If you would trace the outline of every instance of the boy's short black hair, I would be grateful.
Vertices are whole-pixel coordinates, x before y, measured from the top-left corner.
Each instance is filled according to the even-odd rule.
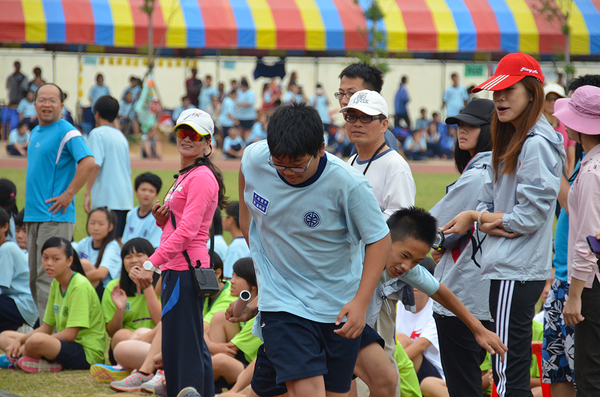
[[[157,192],[157,195],[160,191],[162,186],[162,180],[156,175],[152,173],[148,172],[140,174],[136,177],[135,182],[135,190],[137,190],[141,184],[145,182],[150,184],[156,188]]]
[[[324,133],[322,121],[318,113],[314,108],[303,103],[293,103],[291,104],[277,108],[271,117],[267,130],[267,140],[270,152],[273,157],[289,157],[294,160],[301,158],[308,154],[312,156],[317,156],[324,143]]]
[[[383,85],[383,74],[381,70],[373,66],[366,63],[353,63],[346,67],[339,76],[340,79],[345,76],[351,78],[362,78],[364,81],[363,85],[367,89],[380,93]]]
[[[24,222],[24,209],[23,209],[14,217],[15,227],[17,229],[18,229],[22,227],[25,227]]]
[[[580,87],[585,85],[589,85],[593,86],[600,87],[600,75],[596,74],[589,74],[581,76],[572,79],[568,86],[567,93],[568,94],[573,92]]]
[[[109,122],[113,122],[118,115],[119,109],[119,104],[116,99],[109,95],[105,95],[97,99],[94,105],[93,110],[94,114],[98,113],[101,118]]]
[[[402,241],[408,238],[412,238],[424,242],[430,246],[434,243],[437,233],[437,220],[425,210],[417,207],[409,207],[398,210],[390,216],[387,222],[390,231],[390,235],[393,243],[398,241]]]
[[[232,201],[227,207],[225,210],[226,214],[230,217],[233,218],[238,228],[240,227],[239,220],[239,201]]]

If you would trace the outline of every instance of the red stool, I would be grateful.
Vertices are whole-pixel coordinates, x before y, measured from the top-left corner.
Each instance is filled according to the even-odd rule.
[[[539,373],[540,374],[542,393],[543,397],[551,397],[550,384],[543,382],[542,377],[542,350],[543,342],[539,341],[533,341],[531,345],[532,347],[532,354],[536,355]],[[491,397],[498,397],[495,384],[492,382],[492,392]]]

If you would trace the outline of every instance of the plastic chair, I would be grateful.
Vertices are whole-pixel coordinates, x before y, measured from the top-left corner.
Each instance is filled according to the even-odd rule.
[[[540,380],[542,375],[542,350],[543,342],[539,341],[533,341],[531,345],[532,347],[532,354],[535,354],[537,359],[538,368],[540,375]],[[541,385],[543,397],[551,397],[550,384],[546,383],[544,383],[542,379]],[[492,392],[491,397],[498,397],[496,389],[496,385],[492,382]]]

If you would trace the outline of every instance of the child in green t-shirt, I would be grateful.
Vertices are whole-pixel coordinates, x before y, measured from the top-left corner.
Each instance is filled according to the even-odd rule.
[[[142,268],[143,264],[154,252],[154,248],[148,240],[141,238],[133,238],[125,243],[121,251],[122,266],[121,271],[121,277],[113,280],[108,283],[102,297],[102,307],[108,335],[112,338],[111,346],[113,350],[121,342],[135,337],[137,339],[154,328],[161,318],[161,305],[157,294],[156,287],[159,283],[160,276],[155,272],[153,283],[140,292],[136,282],[137,275]]]
[[[49,277],[53,279],[42,325],[33,331],[25,335],[12,331],[7,331],[0,334],[0,349],[6,352],[9,361],[27,372],[55,372],[65,369],[89,369],[90,365],[104,361],[105,339],[105,332],[101,306],[97,294],[83,272],[79,259],[68,240],[58,237],[52,237],[43,244],[41,251],[43,267]],[[53,334],[54,327],[58,332]]]
[[[225,348],[225,352],[213,354],[212,361],[215,381],[223,377],[228,384],[235,383],[239,375],[249,363],[255,359],[259,348],[262,343],[260,339],[252,334],[251,330],[254,322],[254,318],[243,324],[240,332],[228,340],[224,340],[216,341],[211,339],[211,345]],[[231,283],[231,296],[238,297],[243,290],[250,291],[250,300],[256,299],[258,293],[257,282],[253,262],[250,257],[238,259],[233,266],[233,276],[230,281]]]

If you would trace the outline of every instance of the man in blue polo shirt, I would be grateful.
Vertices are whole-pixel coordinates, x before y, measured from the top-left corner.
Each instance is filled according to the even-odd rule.
[[[28,152],[28,159],[26,180],[25,212],[24,221],[27,225],[31,293],[40,312],[40,319],[44,315],[50,289],[51,280],[43,270],[41,258],[41,248],[47,239],[53,236],[63,237],[70,241],[74,232],[76,217],[74,197],[85,183],[94,165],[94,160],[79,131],[61,117],[63,106],[63,92],[56,84],[48,83],[42,85],[36,92],[35,105],[38,116],[39,124],[32,132]]]

